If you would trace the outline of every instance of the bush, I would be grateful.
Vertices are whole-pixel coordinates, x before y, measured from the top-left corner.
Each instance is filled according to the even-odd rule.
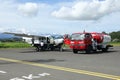
[[[111,32],[110,35],[112,39],[112,40],[117,39],[119,39],[120,41],[120,31],[115,31],[117,32]]]
[[[116,46],[120,46],[120,42],[110,42],[111,45]]]

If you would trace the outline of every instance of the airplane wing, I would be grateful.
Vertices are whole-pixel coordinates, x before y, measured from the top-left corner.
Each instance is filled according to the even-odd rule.
[[[57,45],[61,44],[62,42],[63,44],[63,36],[59,35],[53,35],[47,34],[33,35],[21,33],[16,33],[8,32],[4,32],[4,34],[14,34],[12,35],[23,37],[37,40],[41,39],[45,39],[49,37],[50,37],[49,40],[50,38],[50,43],[53,44],[53,43]],[[27,40],[26,42],[28,42]]]
[[[25,37],[33,38],[34,37],[40,37],[38,38],[42,37],[45,38],[47,36],[39,35],[33,35],[21,33],[16,33],[8,32],[4,32],[4,34],[12,34],[16,36]]]

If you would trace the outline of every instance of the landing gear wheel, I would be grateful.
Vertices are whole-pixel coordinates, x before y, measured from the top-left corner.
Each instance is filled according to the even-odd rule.
[[[62,45],[59,49],[60,52],[64,51],[63,50]]]
[[[39,50],[41,49],[37,46],[38,47],[35,47],[37,52],[41,51]]]

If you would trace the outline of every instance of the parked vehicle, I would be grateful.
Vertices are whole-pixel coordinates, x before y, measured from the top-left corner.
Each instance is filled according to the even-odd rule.
[[[111,41],[111,37],[110,36],[106,34],[93,32],[89,33],[88,32],[84,32],[82,33],[73,33],[71,36],[70,48],[73,50],[73,53],[78,53],[78,51],[85,51],[87,53],[91,53],[93,51],[102,50],[103,52],[108,51],[109,47],[112,47],[112,45],[107,44]]]
[[[62,50],[63,40],[63,36],[59,34],[45,34],[33,35],[21,33],[16,33],[8,32],[4,32],[4,34],[13,34],[13,35],[22,37],[23,40],[29,44],[30,44],[36,48],[36,51],[53,50],[57,49],[56,48],[60,50],[61,52]]]
[[[36,51],[41,51],[48,50],[52,50],[52,51],[56,49],[60,50],[61,51],[62,51],[63,39],[64,38],[60,35],[46,35],[48,36],[38,37],[34,37],[34,41],[33,39],[32,44],[35,48],[36,46]]]

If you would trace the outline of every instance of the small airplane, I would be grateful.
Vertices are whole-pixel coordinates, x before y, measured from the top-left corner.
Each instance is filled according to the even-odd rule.
[[[8,32],[4,32],[4,34],[13,34],[13,35],[22,37],[22,39],[26,42],[30,44],[36,48],[36,51],[51,50],[55,50],[57,47],[61,52],[62,50],[62,46],[64,42],[64,39],[62,35],[56,34],[47,34],[33,35],[21,33],[16,33]]]

